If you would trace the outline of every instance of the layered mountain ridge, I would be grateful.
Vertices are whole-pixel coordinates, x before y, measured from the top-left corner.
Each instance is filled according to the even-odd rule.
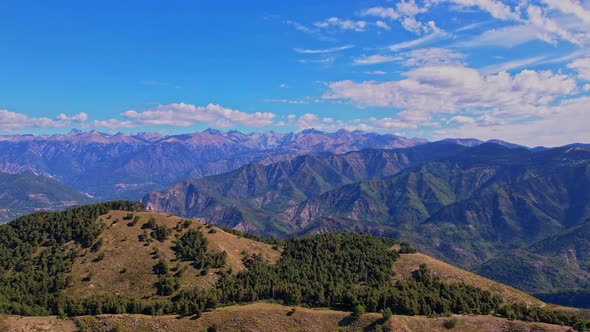
[[[579,145],[559,148],[532,150],[489,143],[469,147],[448,142],[429,143],[410,148],[394,150],[366,150],[324,157],[304,156],[271,165],[248,165],[229,173],[180,183],[163,192],[146,195],[143,200],[151,210],[173,213],[186,217],[197,216],[214,223],[264,235],[283,236],[349,231],[363,232],[408,239],[423,251],[464,268],[472,269],[514,250],[523,250],[551,236],[556,236],[586,222],[590,216],[590,151]],[[577,268],[563,268],[563,274],[576,281],[570,286],[587,287],[588,276],[578,270],[589,268],[581,263]],[[535,288],[515,283],[510,283],[527,291],[547,291],[555,288],[558,281],[554,280]],[[553,278],[548,268],[537,272],[544,278]]]
[[[238,131],[222,132],[211,128],[201,132],[166,136],[150,133],[143,133],[127,135],[120,133],[112,135],[96,132],[73,131],[66,135],[22,135],[0,136],[0,171],[8,173],[23,173],[28,172],[54,178],[78,190],[86,192],[100,199],[130,198],[137,199],[147,191],[162,189],[169,185],[182,180],[227,172],[253,162],[265,164],[291,159],[299,155],[341,153],[372,147],[388,149],[414,146],[425,143],[424,139],[408,139],[397,135],[368,133],[358,131],[352,132],[342,130],[332,133],[308,130],[297,133],[279,133],[269,132],[245,134]]]

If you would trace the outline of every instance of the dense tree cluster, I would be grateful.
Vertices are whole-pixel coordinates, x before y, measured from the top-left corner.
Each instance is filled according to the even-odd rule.
[[[177,258],[181,260],[194,262],[194,266],[199,269],[218,268],[223,267],[225,264],[227,253],[225,252],[213,252],[208,249],[208,241],[199,229],[190,229],[176,241],[176,243],[173,249],[176,253]]]

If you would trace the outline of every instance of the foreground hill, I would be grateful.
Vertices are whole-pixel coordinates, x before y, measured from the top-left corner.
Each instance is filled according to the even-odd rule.
[[[134,314],[191,316],[206,325],[223,316],[225,310],[247,311],[249,307],[220,308],[233,305],[268,300],[291,306],[304,305],[309,307],[353,311],[360,317],[364,311],[376,313],[382,310],[408,316],[462,314],[491,315],[568,325],[582,326],[586,322],[582,318],[549,308],[517,291],[457,269],[447,268],[441,263],[419,254],[403,257],[413,250],[406,244],[397,245],[392,239],[374,237],[367,234],[324,234],[281,241],[261,241],[254,236],[173,216],[141,212],[142,206],[132,202],[111,202],[80,207],[57,213],[43,212],[20,218],[0,227],[0,311],[6,314],[79,316],[109,314]],[[340,317],[339,324],[374,324],[370,321],[357,320],[336,311],[328,322]],[[117,320],[137,322],[134,316],[120,316]],[[104,324],[99,317],[82,324]],[[245,314],[251,324],[264,324]],[[301,320],[309,316],[312,322],[315,314],[310,310]],[[287,314],[278,317],[290,317],[300,314],[296,311]],[[431,263],[432,268],[420,261]]]
[[[98,332],[121,331],[204,331],[215,326],[217,331],[338,331],[368,331],[375,330],[376,326],[382,326],[383,330],[404,332],[439,331],[449,331],[444,325],[452,319],[447,317],[431,318],[420,316],[403,316],[395,315],[385,322],[380,314],[366,314],[358,319],[351,319],[348,312],[312,309],[299,307],[288,307],[275,304],[261,303],[248,304],[250,305],[225,307],[210,312],[206,312],[197,320],[173,316],[115,315],[86,316],[66,319],[58,319],[54,317],[10,317],[0,318],[0,330],[10,332],[26,332],[35,330],[68,332],[81,331],[94,331]],[[490,316],[470,316],[459,315],[453,316],[457,321],[454,330],[461,331],[532,331],[539,332],[570,331],[569,327],[539,323],[529,323]]]
[[[0,223],[7,222],[16,218],[22,215],[28,214],[38,210],[60,210],[75,205],[79,205],[89,203],[91,199],[86,195],[79,192],[53,179],[28,173],[26,174],[9,174],[0,172]]]

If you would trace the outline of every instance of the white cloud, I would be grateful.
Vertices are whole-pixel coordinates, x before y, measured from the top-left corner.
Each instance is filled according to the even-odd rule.
[[[319,40],[335,42],[335,38],[329,37],[324,34],[318,29],[316,29],[310,28],[298,22],[290,20],[284,20],[283,23],[293,27],[296,30],[315,37],[319,39]]]
[[[460,125],[471,124],[475,123],[476,121],[474,118],[465,116],[458,115],[453,117],[446,122],[449,124],[456,124]]]
[[[364,21],[355,21],[348,19],[343,19],[336,17],[332,17],[320,22],[317,22],[313,25],[319,28],[336,28],[342,30],[350,30],[358,32],[364,31],[368,24]]]
[[[134,121],[126,120],[113,119],[109,119],[107,120],[96,120],[92,122],[93,127],[102,128],[116,129],[125,128],[132,128],[137,127],[137,125]]]
[[[448,2],[452,2],[462,6],[469,7],[477,7],[489,13],[493,17],[502,20],[518,19],[518,16],[511,8],[500,1],[494,0],[447,0]],[[444,2],[444,0],[434,1],[437,2]]]
[[[525,117],[539,116],[555,98],[576,94],[576,80],[566,75],[553,73],[549,71],[538,71],[524,70],[514,76],[504,72],[493,75],[483,75],[474,69],[461,66],[431,66],[418,68],[405,73],[408,78],[398,81],[378,82],[368,81],[364,82],[342,81],[330,83],[327,91],[322,97],[326,99],[348,101],[360,107],[387,107],[403,110],[410,113],[421,114],[488,113],[499,115]]]
[[[492,65],[488,66],[479,70],[485,74],[491,74],[510,70],[524,67],[533,64],[539,63],[545,59],[545,56],[539,56],[537,57],[533,57],[529,58],[510,61]]]
[[[391,27],[386,23],[383,21],[379,20],[375,22],[375,25],[380,28],[386,30],[391,30]]]
[[[282,82],[279,86],[280,88],[285,89],[289,88],[289,86],[287,84],[283,83]]]
[[[247,113],[236,110],[229,109],[216,104],[209,104],[205,106],[198,106],[182,103],[172,103],[174,104],[161,105],[151,110],[140,112],[133,110],[127,111],[121,114],[124,120],[111,119],[106,122],[96,122],[102,126],[113,125],[122,125],[126,127],[130,125],[129,121],[138,126],[144,125],[157,126],[168,126],[187,127],[198,124],[205,124],[216,127],[224,128],[239,125],[249,127],[259,127],[271,125],[276,115],[272,113],[254,112],[256,113]]]
[[[371,71],[366,71],[363,73],[370,75],[383,75],[387,74],[387,72],[380,70],[375,70]]]
[[[394,8],[380,7],[371,7],[373,8],[366,9],[362,11],[361,12],[361,16],[372,16],[379,17],[385,19],[396,20],[401,16]]]
[[[455,30],[455,32],[462,32],[476,29],[480,27],[489,23],[490,22],[476,22],[478,23],[469,24]]]
[[[425,22],[416,19],[416,15],[424,13],[428,10],[429,5],[428,1],[425,6],[421,7],[416,4],[415,0],[402,0],[396,4],[396,8],[380,7],[374,7],[366,9],[360,12],[360,16],[367,16],[378,17],[383,19],[387,19],[391,21],[398,21],[404,29],[405,29],[416,34],[424,34],[438,31],[438,29],[433,21]],[[377,26],[378,24],[383,21],[378,21]]]
[[[585,92],[586,91],[590,91],[590,84],[585,84],[583,88]]]
[[[294,48],[294,51],[298,53],[305,54],[316,54],[331,53],[345,50],[350,49],[354,47],[354,45],[345,45],[343,46],[324,49],[310,49]]]
[[[336,58],[329,56],[331,57],[327,57],[318,59],[304,59],[298,60],[299,63],[306,64],[322,64],[326,66],[330,66],[334,63],[335,59]]]
[[[464,54],[449,49],[439,48],[424,48],[414,50],[400,54],[400,57],[403,58],[403,64],[408,67],[426,66],[435,65],[452,65],[463,64]]]
[[[450,137],[477,137],[484,140],[493,139],[497,138],[513,142],[530,146],[544,145],[545,146],[559,146],[576,142],[590,142],[590,132],[587,127],[588,121],[588,105],[590,105],[590,97],[587,96],[574,99],[565,100],[556,106],[552,107],[550,112],[545,116],[540,118],[525,122],[502,123],[490,125],[481,125],[477,123],[468,123],[460,128],[440,130],[435,132],[435,137],[439,138]]]
[[[398,51],[402,50],[416,47],[420,45],[426,44],[440,39],[448,37],[448,33],[445,32],[439,29],[434,32],[430,34],[417,39],[399,43],[388,46],[387,48],[392,51]]]
[[[88,114],[83,112],[80,113],[73,116],[68,116],[62,113],[57,116],[56,119],[57,121],[68,122],[84,122],[88,120]]]
[[[517,2],[514,9],[500,1],[492,0],[433,0],[440,2],[449,1],[463,5],[477,7],[488,12],[494,17],[500,20],[515,22],[515,26],[489,30],[473,40],[461,44],[465,46],[499,46],[512,47],[533,40],[540,40],[555,45],[560,41],[566,41],[573,44],[580,45],[587,44],[590,40],[590,35],[587,31],[590,27],[590,12],[584,9],[578,2],[571,0],[542,0],[533,4],[532,1],[524,0]]]
[[[319,116],[315,114],[310,113],[306,113],[299,117],[296,124],[300,130],[308,129],[312,128],[321,129],[320,120]]]
[[[310,104],[313,100],[310,98],[306,98],[302,99],[265,99],[264,102],[271,103],[275,103],[294,104],[300,104],[298,105],[305,104]]]
[[[553,20],[548,17],[543,13],[543,9],[540,7],[531,5],[527,7],[528,21],[536,27],[541,30],[537,37],[540,39],[555,44],[557,35],[563,39],[578,45],[580,42],[576,37],[572,35]]]
[[[587,24],[590,24],[590,11],[585,10],[583,6],[577,1],[569,0],[542,0],[548,7],[552,9],[556,9],[564,13],[573,15],[577,17],[583,21]]]
[[[470,40],[460,42],[455,45],[458,47],[488,47],[497,46],[509,48],[529,42],[538,39],[539,31],[531,25],[515,25],[496,29],[491,29],[486,31]]]
[[[578,77],[584,80],[590,81],[590,57],[586,57],[588,58],[579,59],[569,64],[568,67],[569,68],[576,70],[578,73]]]
[[[426,7],[421,7],[416,4],[415,0],[402,0],[396,4],[397,11],[401,14],[409,17],[413,17],[419,14],[424,13],[429,9],[425,6]]]
[[[391,56],[385,55],[374,55],[366,56],[364,55],[362,56],[354,59],[353,62],[356,65],[369,65],[385,63],[394,61],[396,58]]]
[[[33,128],[61,128],[70,126],[73,123],[81,124],[88,120],[88,115],[85,113],[80,113],[72,116],[68,116],[64,114],[60,114],[53,119],[45,117],[31,117],[27,115],[6,110],[0,110],[0,131],[12,133],[22,129]]]

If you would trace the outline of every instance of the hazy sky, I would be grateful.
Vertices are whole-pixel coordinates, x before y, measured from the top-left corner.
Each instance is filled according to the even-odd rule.
[[[590,142],[590,0],[502,0],[286,1],[120,1],[48,1],[0,0],[0,133],[63,133],[73,128],[111,132],[159,131],[165,133],[189,132],[211,127],[227,130],[236,129],[246,132],[266,130],[293,131],[309,128],[331,131],[341,128],[394,133],[428,138],[457,137],[498,138],[530,145],[557,145],[575,141]]]

